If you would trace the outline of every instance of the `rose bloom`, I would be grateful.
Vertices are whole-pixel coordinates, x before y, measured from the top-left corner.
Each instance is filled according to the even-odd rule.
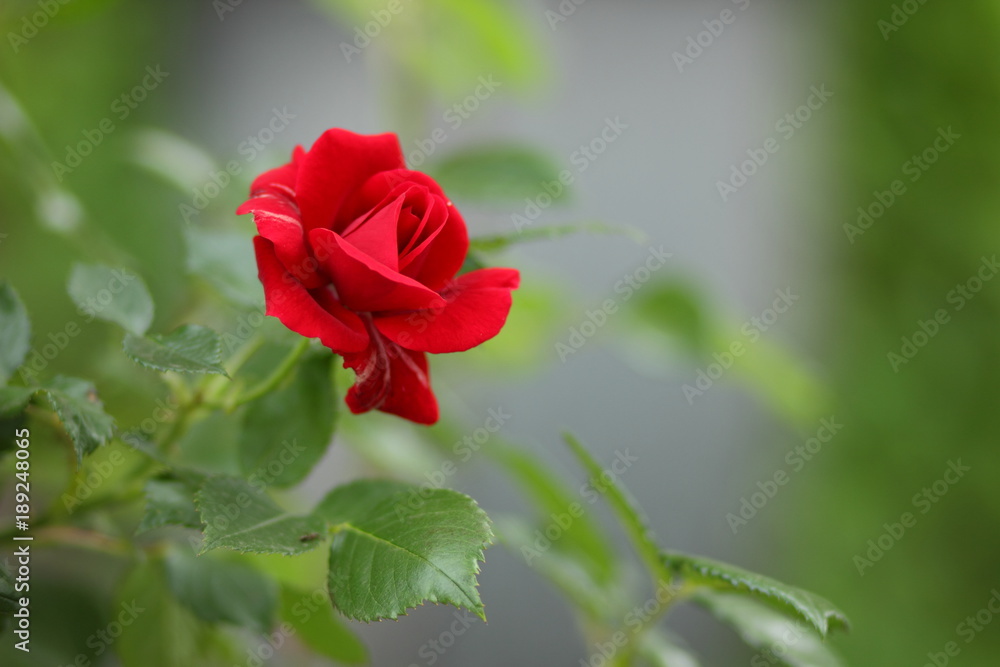
[[[237,214],[252,213],[258,232],[254,244],[260,279],[264,288],[266,313],[305,337],[316,338],[344,359],[344,366],[356,371],[356,380],[345,399],[354,414],[376,409],[426,425],[436,422],[439,409],[430,385],[426,353],[462,352],[494,337],[504,325],[511,306],[511,291],[519,285],[518,271],[505,268],[485,268],[457,275],[466,258],[469,242],[464,219],[431,177],[406,169],[398,138],[393,134],[365,136],[338,129],[326,130],[309,151],[296,147],[290,163],[261,174],[251,185],[251,198],[239,207]]]

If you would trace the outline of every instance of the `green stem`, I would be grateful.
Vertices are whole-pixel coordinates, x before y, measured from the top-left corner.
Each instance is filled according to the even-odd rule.
[[[627,645],[619,655],[613,664],[617,667],[629,667],[637,655],[642,654],[644,636],[648,631],[656,627],[674,604],[689,597],[696,587],[686,582],[680,588],[678,592],[662,603],[657,611],[645,619],[639,627],[634,630]]]
[[[639,509],[638,505],[615,479],[611,479],[607,483],[601,482],[604,496],[615,513],[638,554],[644,563],[656,587],[672,580],[673,574],[663,563],[660,549],[645,518],[645,514]],[[565,432],[564,439],[584,465],[593,480],[601,480],[603,471],[601,467],[575,437]]]
[[[311,339],[303,338],[292,350],[270,376],[248,391],[237,397],[227,406],[231,410],[255,400],[273,391],[293,370],[298,362],[308,349],[311,343]]]
[[[168,429],[158,441],[158,450],[166,455],[176,443],[186,432],[190,424],[190,419],[191,415],[201,402],[201,394],[197,392],[191,401],[180,404],[178,408],[174,419],[171,423]]]
[[[116,556],[130,556],[135,550],[134,545],[126,539],[120,538],[114,538],[97,532],[91,531],[68,525],[58,525],[47,527],[35,534],[32,544],[38,547],[43,547],[53,545],[63,545],[92,550]]]
[[[233,386],[232,380],[239,371],[266,342],[262,336],[256,334],[240,347],[229,359],[226,364],[229,377],[216,375],[206,379],[203,386],[206,406],[225,409],[228,405],[219,399],[227,389]]]

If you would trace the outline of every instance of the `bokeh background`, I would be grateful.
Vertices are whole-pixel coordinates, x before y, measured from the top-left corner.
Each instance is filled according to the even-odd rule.
[[[663,541],[676,548],[734,562],[818,592],[848,612],[853,631],[832,639],[848,665],[921,665],[952,640],[962,649],[949,665],[993,665],[1000,654],[1000,619],[968,635],[958,625],[981,611],[1000,586],[998,419],[1000,284],[991,281],[1000,240],[1000,59],[1000,4],[993,2],[736,2],[403,0],[387,25],[372,24],[389,3],[354,0],[277,1],[3,0],[0,17],[0,277],[14,283],[31,311],[36,342],[78,317],[64,290],[71,262],[113,248],[146,279],[158,304],[156,329],[208,319],[221,330],[233,329],[242,313],[191,307],[209,287],[188,277],[185,237],[216,229],[251,229],[232,214],[254,174],[284,162],[294,144],[309,144],[327,127],[398,132],[412,165],[438,174],[476,235],[514,234],[552,168],[574,173],[568,195],[538,212],[527,229],[557,224],[624,227],[628,234],[588,233],[515,245],[487,260],[523,270],[510,331],[475,353],[432,360],[438,394],[460,430],[479,427],[492,407],[511,414],[502,437],[536,450],[569,480],[583,479],[558,440],[564,428],[577,433],[604,460],[626,446],[639,460],[623,480],[641,501]],[[588,655],[566,604],[519,556],[498,546],[489,552],[481,583],[490,624],[475,623],[434,665],[576,665]],[[55,548],[39,558],[35,653],[28,663],[3,643],[3,664],[67,665],[106,615],[123,566],[107,556]],[[46,370],[95,378],[109,409],[124,426],[142,421],[162,388],[115,353],[110,327],[90,324]],[[383,466],[433,472],[441,460],[393,421],[366,417],[351,428],[377,434],[369,450],[340,442],[297,495],[305,501],[335,483]],[[453,622],[452,609],[424,607],[398,622],[361,627],[376,666],[431,664],[419,649]],[[710,665],[750,664],[752,653],[702,611],[681,606],[667,620]],[[475,496],[493,516],[523,510],[515,488],[477,456],[448,483]],[[610,297],[622,307],[578,351],[560,356],[558,348]],[[672,257],[627,300],[615,286],[662,246]],[[749,350],[701,394],[684,393],[735,341]],[[734,522],[744,502],[781,469],[790,480],[744,523]],[[843,426],[801,465],[785,457],[818,433],[825,418]],[[94,150],[66,173],[52,167],[89,134]],[[622,128],[592,159],[580,156],[610,122]],[[229,183],[212,190],[212,176],[234,160],[241,170]],[[35,466],[64,469],[61,452],[39,449]],[[909,510],[917,519],[898,539],[883,536]],[[313,664],[290,647],[273,664]],[[970,469],[954,483],[940,483],[952,462]],[[785,313],[770,312],[778,292],[794,295]],[[943,308],[948,319],[923,338],[918,334]],[[765,163],[744,167],[772,139]],[[753,174],[732,182],[734,167]],[[739,184],[723,196],[719,182]],[[116,664],[110,652],[94,664]]]

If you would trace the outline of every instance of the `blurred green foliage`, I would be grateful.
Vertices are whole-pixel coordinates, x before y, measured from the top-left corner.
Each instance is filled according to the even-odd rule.
[[[838,135],[841,195],[817,232],[840,259],[836,274],[828,277],[837,291],[821,329],[838,419],[845,427],[799,489],[795,512],[776,515],[798,568],[807,570],[817,589],[832,592],[853,621],[853,636],[839,643],[853,665],[921,665],[954,640],[962,651],[954,664],[993,665],[1000,654],[999,620],[971,638],[956,634],[959,624],[982,609],[1000,582],[1000,496],[998,492],[1000,413],[998,326],[1000,322],[1000,284],[990,282],[960,310],[948,293],[974,276],[985,258],[992,258],[1000,247],[1000,136],[997,127],[1000,98],[1000,6],[988,0],[960,3],[900,3],[911,10],[893,18],[895,4],[850,0],[837,9],[838,89],[844,110]],[[917,522],[880,557],[862,576],[855,563],[905,511],[915,514]],[[857,225],[859,206],[867,208],[899,178],[908,188],[861,235],[849,240],[845,225]],[[914,182],[904,166],[932,146],[941,129],[951,128],[962,137]],[[951,316],[908,362],[892,367],[887,353],[901,353],[904,338],[921,342],[919,322],[932,320],[940,308]],[[916,505],[913,499],[940,479],[952,460],[972,467],[938,502]]]

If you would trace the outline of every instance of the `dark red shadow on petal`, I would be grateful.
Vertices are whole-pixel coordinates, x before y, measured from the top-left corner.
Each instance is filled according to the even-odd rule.
[[[374,409],[401,417],[417,423],[430,425],[437,421],[439,415],[437,402],[431,388],[426,357],[423,353],[406,350],[383,338],[373,331],[370,345],[361,353],[344,355],[344,367],[353,369],[357,375],[356,381],[344,398],[352,413],[360,414]]]
[[[346,309],[324,287],[319,294],[321,302],[286,270],[276,255],[273,242],[257,235],[254,239],[259,278],[263,284],[267,315],[276,317],[288,328],[308,338],[319,338],[325,346],[338,353],[358,352],[367,348],[369,336],[364,323],[358,315]]]
[[[310,232],[309,239],[316,257],[331,279],[343,304],[354,311],[415,310],[432,307],[441,304],[442,300],[438,293],[391,269],[358,249],[335,232],[325,229],[317,229]]]

